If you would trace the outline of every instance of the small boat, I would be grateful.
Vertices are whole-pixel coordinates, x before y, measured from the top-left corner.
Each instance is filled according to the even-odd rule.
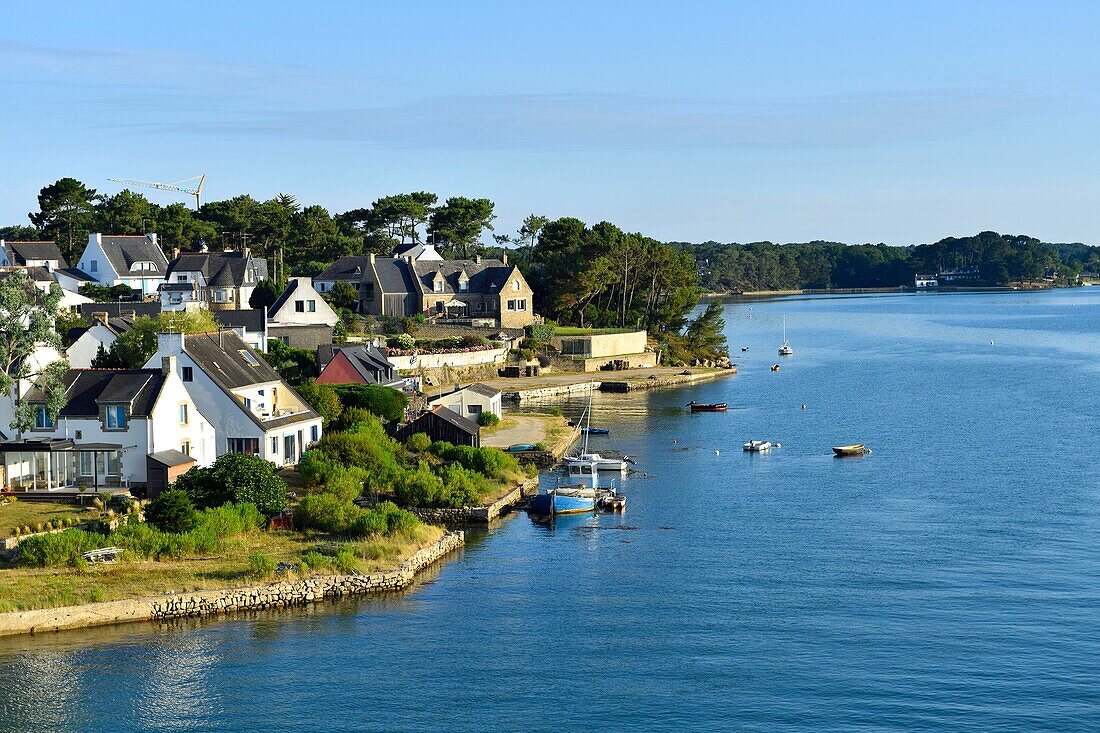
[[[743,450],[747,452],[765,452],[770,451],[772,444],[770,441],[762,440],[757,440],[753,439],[743,444]]]
[[[564,462],[571,477],[585,476],[587,467],[593,466],[599,471],[625,471],[631,462],[629,458],[604,457],[597,453],[582,453],[576,456],[566,456]]]
[[[690,408],[691,412],[723,412],[727,410],[728,406],[727,402],[715,403],[698,403],[693,401],[687,404]]]
[[[536,444],[527,443],[509,445],[505,452],[514,453],[538,450]]]
[[[599,494],[597,489],[576,486],[550,489],[531,498],[528,504],[528,510],[535,513],[551,516],[585,513],[595,511]]]
[[[837,457],[861,456],[872,452],[862,443],[858,443],[841,446],[835,446],[832,449]]]
[[[610,430],[606,428],[600,428],[586,427],[581,429],[583,433],[589,435],[608,435],[610,432]]]
[[[773,364],[771,367],[771,371],[775,372],[779,372],[780,370],[780,365],[778,364]]]
[[[783,321],[783,341],[777,353],[782,356],[788,356],[793,355],[793,349],[787,340],[785,332],[785,315]]]

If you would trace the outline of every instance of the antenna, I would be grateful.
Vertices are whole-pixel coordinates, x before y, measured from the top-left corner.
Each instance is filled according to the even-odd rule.
[[[126,185],[140,186],[165,191],[173,191],[195,196],[195,207],[197,211],[201,204],[200,198],[204,183],[206,173],[200,175],[178,181],[167,183],[152,182],[134,179],[110,178],[108,180]],[[196,187],[187,187],[179,185],[198,180]]]

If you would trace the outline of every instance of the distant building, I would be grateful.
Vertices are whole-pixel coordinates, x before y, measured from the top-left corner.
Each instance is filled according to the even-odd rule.
[[[938,287],[939,283],[937,279],[934,277],[919,275],[914,275],[914,285],[916,289],[934,288]]]
[[[60,269],[68,268],[68,264],[54,241],[12,241],[0,240],[0,267],[41,267],[50,272]]]
[[[482,412],[490,412],[498,416],[502,416],[502,391],[481,383],[475,383],[465,387],[455,386],[452,390],[429,397],[427,401],[430,406],[442,406],[475,422]]]
[[[125,235],[107,235],[96,233],[89,235],[88,243],[78,262],[77,268],[100,284],[107,286],[125,285],[145,296],[157,293],[159,286],[164,283],[168,262],[159,244],[155,233],[135,236]]]
[[[318,383],[334,384],[368,384],[391,385],[403,380],[398,378],[393,364],[389,360],[384,350],[373,344],[342,346],[322,346],[318,348],[317,354],[319,370]]]
[[[282,294],[267,310],[269,337],[280,340],[291,347],[314,350],[321,346],[332,344],[333,327],[340,321],[339,317],[316,289],[308,277],[291,278]]]
[[[200,303],[211,310],[227,310],[248,309],[251,296],[256,286],[268,277],[267,262],[265,258],[255,258],[247,251],[200,252],[183,252],[169,265],[165,283],[161,290],[162,304],[165,310],[185,310],[187,303]]]
[[[255,350],[267,353],[268,325],[266,310],[262,308],[257,309],[237,310],[217,310],[211,311],[211,315],[220,327],[234,330],[242,340]]]
[[[101,348],[105,352],[109,350],[118,337],[132,329],[136,318],[133,313],[112,317],[101,311],[94,311],[91,317],[94,323],[87,328],[75,329],[68,334],[73,341],[66,351],[70,367],[84,369],[92,367],[92,363]]]
[[[941,271],[936,278],[940,284],[956,284],[962,282],[974,282],[980,280],[980,269],[975,266],[972,267],[960,268]]]

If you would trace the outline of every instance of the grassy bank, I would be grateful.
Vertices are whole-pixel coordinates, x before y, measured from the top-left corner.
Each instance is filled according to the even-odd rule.
[[[79,522],[98,518],[98,511],[72,504],[48,502],[33,502],[13,500],[9,499],[0,509],[0,538],[14,536],[18,527],[28,527],[37,532],[40,524],[44,530],[46,524],[73,519]]]
[[[156,559],[125,558],[115,564],[89,565],[80,569],[68,567],[5,567],[0,570],[0,613],[152,596],[193,591],[227,589],[275,579],[274,565],[285,562],[292,569],[278,576],[292,578],[335,573],[370,573],[392,569],[421,549],[439,540],[444,534],[440,528],[422,524],[396,535],[372,537],[356,541],[335,542],[321,533],[277,532],[255,529],[232,538],[217,555]],[[341,567],[335,567],[336,556],[341,549]]]

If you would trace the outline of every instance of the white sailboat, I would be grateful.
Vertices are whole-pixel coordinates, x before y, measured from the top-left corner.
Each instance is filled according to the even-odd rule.
[[[782,356],[786,356],[793,355],[793,349],[787,340],[785,328],[785,315],[783,318],[783,341],[777,353]]]
[[[584,436],[583,446],[579,454],[565,457],[564,463],[571,478],[584,478],[594,469],[598,471],[615,471],[622,472],[627,470],[629,463],[626,458],[604,457],[597,453],[589,452],[588,441],[591,425],[592,399],[592,392],[590,388],[589,404],[582,419],[586,418],[585,429],[581,431]]]

